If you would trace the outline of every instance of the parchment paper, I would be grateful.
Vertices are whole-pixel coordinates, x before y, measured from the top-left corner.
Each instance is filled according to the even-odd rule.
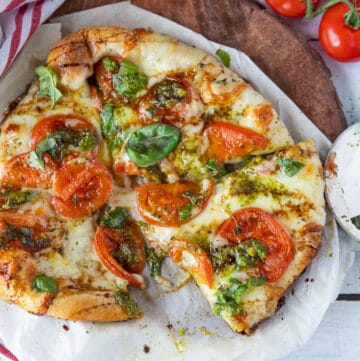
[[[106,324],[79,322],[69,322],[48,317],[33,316],[15,306],[0,302],[0,336],[6,346],[22,361],[55,361],[59,360],[116,361],[154,360],[158,361],[187,360],[207,361],[232,360],[270,360],[282,357],[303,345],[313,333],[329,305],[337,296],[343,279],[352,261],[352,256],[343,245],[339,245],[337,229],[330,215],[324,234],[323,245],[317,257],[287,294],[285,304],[276,315],[262,324],[253,336],[247,337],[233,333],[221,319],[212,315],[206,300],[201,296],[196,286],[190,283],[174,294],[163,295],[151,281],[146,291],[134,293],[145,314],[144,319],[121,323]],[[121,3],[66,16],[56,20],[62,23],[63,35],[87,25],[118,25],[130,27],[151,27],[156,31],[165,33],[214,54],[220,46],[231,55],[232,69],[248,80],[275,105],[295,140],[314,138],[323,159],[331,143],[271,80],[265,76],[247,56],[236,50],[209,41],[202,36],[170,21],[126,3]],[[18,84],[24,84],[23,79],[31,79],[34,73],[32,64],[19,66],[15,64],[10,75],[0,83],[0,93],[6,95],[14,87],[13,78]],[[38,44],[50,40],[48,25],[39,32]],[[41,57],[45,58],[48,49],[46,45]],[[178,335],[180,328],[186,332],[183,336]],[[148,353],[143,351],[146,344],[150,348]],[[57,41],[57,37],[52,35],[51,40]]]

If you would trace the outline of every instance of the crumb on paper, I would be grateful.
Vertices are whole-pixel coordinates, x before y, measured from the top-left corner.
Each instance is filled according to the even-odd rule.
[[[169,322],[166,326],[169,330],[173,330],[174,328],[174,326],[170,323]]]
[[[180,336],[184,336],[187,330],[185,328],[181,328],[179,329],[178,330],[178,335]]]
[[[68,325],[64,324],[62,327],[65,331],[69,331],[69,329]]]
[[[205,335],[208,336],[220,336],[217,333],[210,331],[206,328],[204,327],[199,327],[200,332]]]
[[[185,341],[183,338],[179,340],[180,341],[175,342],[175,345],[179,353],[186,351],[186,346]]]
[[[143,348],[143,352],[147,354],[148,353],[150,352],[150,347],[149,346],[145,344]]]

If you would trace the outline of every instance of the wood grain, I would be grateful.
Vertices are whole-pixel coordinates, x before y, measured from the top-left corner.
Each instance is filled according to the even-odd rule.
[[[347,126],[335,88],[330,78],[331,74],[316,51],[312,49],[300,35],[296,34],[277,17],[250,0],[224,0],[220,1],[204,0],[132,0],[133,4],[151,11],[168,18],[196,31],[215,41],[241,50],[248,54],[254,61],[303,111],[323,132],[330,140],[334,140]],[[118,2],[113,0],[72,0],[65,3],[54,15],[55,16],[111,3]]]

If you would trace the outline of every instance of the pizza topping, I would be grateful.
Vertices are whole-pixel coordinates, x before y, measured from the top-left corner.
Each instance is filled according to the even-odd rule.
[[[212,181],[207,180],[203,182],[203,191],[198,184],[187,182],[179,182],[168,184],[146,183],[136,188],[136,197],[137,207],[141,217],[152,225],[176,227],[191,220],[203,211],[212,195],[214,186]]]
[[[60,91],[57,87],[57,76],[56,74],[51,68],[43,66],[40,66],[35,69],[36,74],[39,76],[39,84],[40,82],[39,90],[39,94],[42,95],[50,97],[52,105],[53,106],[55,102],[61,98],[62,97],[62,93]]]
[[[186,123],[202,123],[201,117],[204,112],[204,106],[200,98],[200,96],[192,84],[185,80],[177,77],[169,77],[154,85],[146,95],[141,100],[139,106],[139,113],[144,123],[148,123],[156,121],[174,124],[180,127]]]
[[[128,220],[119,228],[104,227],[102,226],[98,227],[96,231],[94,244],[96,252],[106,268],[116,276],[120,277],[128,281],[130,285],[141,288],[145,286],[143,278],[137,274],[141,272],[145,266],[145,254],[143,241],[139,230],[135,223],[129,220]]]
[[[231,278],[229,281],[229,285],[221,286],[217,294],[217,298],[214,304],[214,311],[215,315],[219,315],[223,312],[230,314],[232,316],[242,314],[244,311],[243,305],[241,301],[243,294],[254,287],[262,286],[266,282],[265,278],[250,278],[245,282],[243,283],[236,279]]]
[[[55,279],[54,279],[50,277],[45,274],[40,274],[35,277],[32,282],[31,288],[37,292],[55,294],[58,292],[58,287]]]
[[[263,251],[260,250],[259,257],[262,262],[259,264],[259,268],[266,277],[269,282],[275,282],[283,275],[293,258],[293,247],[291,239],[281,224],[270,214],[258,208],[244,208],[235,213],[218,228],[215,241],[220,240],[226,240],[231,244],[237,244],[252,239],[256,239],[265,247],[267,255],[263,260]]]
[[[218,162],[216,159],[210,159],[206,162],[206,166],[205,164],[206,169],[209,173],[212,176],[217,180],[229,173],[229,172],[223,163]]]
[[[265,260],[267,255],[267,251],[263,244],[256,239],[249,239],[236,244],[232,244],[220,247],[212,248],[211,251],[211,258],[214,268],[218,270],[222,270],[229,267],[234,267],[236,271],[243,270],[256,265]],[[238,226],[234,228],[234,234],[236,235],[242,232],[242,228]]]
[[[279,165],[284,172],[287,176],[291,177],[298,173],[300,169],[304,167],[306,165],[300,162],[285,158],[277,158],[276,160]]]
[[[105,70],[109,72],[113,72],[118,70],[119,69],[119,65],[115,60],[108,56],[102,59],[102,64]]]
[[[230,160],[234,158],[246,155],[258,150],[262,150],[266,148],[270,142],[267,138],[249,129],[234,124],[221,121],[216,121],[207,126],[204,132],[209,141],[210,152],[218,161],[222,162]]]
[[[171,125],[160,123],[156,123],[141,128],[133,133],[128,140],[126,147],[126,151],[130,159],[137,165],[141,167],[146,167],[157,163],[166,157],[169,153],[173,151],[179,142],[181,137],[179,129]]]
[[[95,134],[95,129],[90,123],[83,119],[71,116],[66,116],[57,115],[45,118],[36,124],[32,132],[32,150],[30,153],[30,162],[32,166],[40,169],[44,169],[43,154],[48,153],[54,161],[61,163],[71,157],[79,156],[80,154],[92,156],[96,151],[97,138]]]
[[[187,241],[173,240],[169,246],[169,254],[171,258],[174,263],[179,265],[185,269],[190,272],[193,277],[206,285],[211,288],[213,281],[213,270],[211,262],[206,252],[196,243],[191,241]]]
[[[102,218],[100,222],[100,225],[117,229],[122,229],[127,221],[129,217],[129,213],[127,209],[122,207],[115,207],[114,209],[106,213],[105,214]]]
[[[113,76],[113,85],[115,90],[120,94],[125,96],[129,98],[134,98],[138,92],[146,87],[148,82],[148,78],[144,73],[140,72],[135,64],[129,61],[124,59],[122,60],[119,72]]]
[[[29,190],[17,190],[11,189],[7,188],[9,189],[4,189],[0,190],[0,207],[3,209],[10,209],[15,208],[22,204],[26,203],[30,201],[35,197],[36,193],[36,192]]]
[[[216,55],[221,59],[223,63],[226,67],[230,67],[231,59],[229,54],[225,51],[221,49],[219,49],[216,51]]]
[[[115,297],[118,303],[121,307],[121,308],[125,309],[127,315],[130,316],[134,316],[138,314],[139,313],[139,309],[138,305],[131,295],[127,293],[119,291],[115,293]]]
[[[155,278],[161,275],[161,269],[162,261],[163,261],[165,257],[165,253],[163,251],[156,249],[152,247],[148,247],[150,248],[146,248],[146,257],[148,265],[150,269],[150,273],[153,278]]]
[[[107,169],[100,163],[95,161],[85,163],[79,162],[74,162],[68,163],[55,172],[53,183],[53,190],[55,194],[51,202],[53,206],[60,215],[69,218],[78,218],[88,216],[103,206],[106,202],[112,191],[112,178]]]
[[[1,176],[1,181],[3,186],[9,186],[19,188],[23,187],[36,188],[42,188],[47,189],[51,187],[51,181],[53,173],[56,168],[56,166],[49,155],[45,154],[43,157],[43,163],[38,163],[39,159],[31,157],[32,152],[20,154],[14,157],[5,164]]]

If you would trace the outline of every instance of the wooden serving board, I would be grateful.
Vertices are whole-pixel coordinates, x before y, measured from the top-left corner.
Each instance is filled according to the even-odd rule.
[[[133,4],[170,19],[204,35],[211,40],[242,50],[285,92],[322,131],[332,142],[347,126],[335,88],[330,78],[331,75],[318,53],[308,45],[305,39],[295,33],[276,16],[269,11],[262,8],[256,3],[250,0],[132,0]],[[68,0],[52,17],[116,2],[116,0]]]

